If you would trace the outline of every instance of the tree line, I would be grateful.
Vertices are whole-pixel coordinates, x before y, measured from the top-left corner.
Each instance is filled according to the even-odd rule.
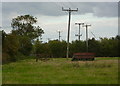
[[[7,33],[2,30],[2,59],[3,63],[5,63],[15,61],[22,59],[30,58],[30,56],[31,56],[35,57],[32,55],[41,54],[47,55],[51,58],[65,58],[66,56],[67,45],[66,41],[62,40],[63,41],[56,40],[52,40],[46,43],[42,43],[41,40],[36,39],[39,37],[42,37],[42,34],[44,34],[44,32],[42,28],[38,26],[34,25],[37,23],[37,18],[30,15],[23,15],[12,19],[12,21],[11,25],[13,29],[10,33],[7,34]],[[120,42],[120,37],[118,34],[116,37],[106,38],[100,38],[99,40],[95,40],[95,38],[89,39],[88,42],[89,43],[88,50],[89,52],[93,52],[95,53],[97,57],[118,57],[120,56],[118,48],[120,46],[118,46]],[[77,41],[72,41],[70,44],[70,49],[69,56],[72,57],[73,53],[82,52],[86,52],[86,41],[82,41],[75,40]]]

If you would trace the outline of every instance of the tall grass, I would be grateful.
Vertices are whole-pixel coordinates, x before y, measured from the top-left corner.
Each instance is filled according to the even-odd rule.
[[[118,82],[118,63],[117,59],[113,59],[105,60],[106,59],[101,60],[97,59],[94,61],[82,61],[72,62],[71,59],[67,60],[64,58],[54,58],[45,62],[41,61],[35,62],[35,59],[32,59],[24,60],[16,62],[3,65],[3,84],[117,84]]]

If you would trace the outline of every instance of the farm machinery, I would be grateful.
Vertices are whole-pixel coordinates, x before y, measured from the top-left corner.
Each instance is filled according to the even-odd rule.
[[[93,61],[95,57],[94,58],[95,54],[96,53],[74,53],[72,59],[72,61]]]

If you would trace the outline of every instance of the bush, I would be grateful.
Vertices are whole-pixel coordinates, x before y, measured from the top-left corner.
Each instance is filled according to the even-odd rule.
[[[2,53],[2,64],[4,64],[10,62],[10,56],[6,53]]]

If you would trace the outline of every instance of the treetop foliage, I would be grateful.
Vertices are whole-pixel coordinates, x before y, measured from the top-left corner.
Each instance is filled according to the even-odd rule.
[[[37,18],[29,15],[23,15],[21,16],[16,17],[18,18],[13,18],[12,20],[11,27],[13,28],[12,33],[18,35],[25,36],[29,36],[27,37],[31,38],[31,40],[36,38],[40,36],[42,36],[42,35],[44,32],[41,27],[33,25],[37,22]]]

